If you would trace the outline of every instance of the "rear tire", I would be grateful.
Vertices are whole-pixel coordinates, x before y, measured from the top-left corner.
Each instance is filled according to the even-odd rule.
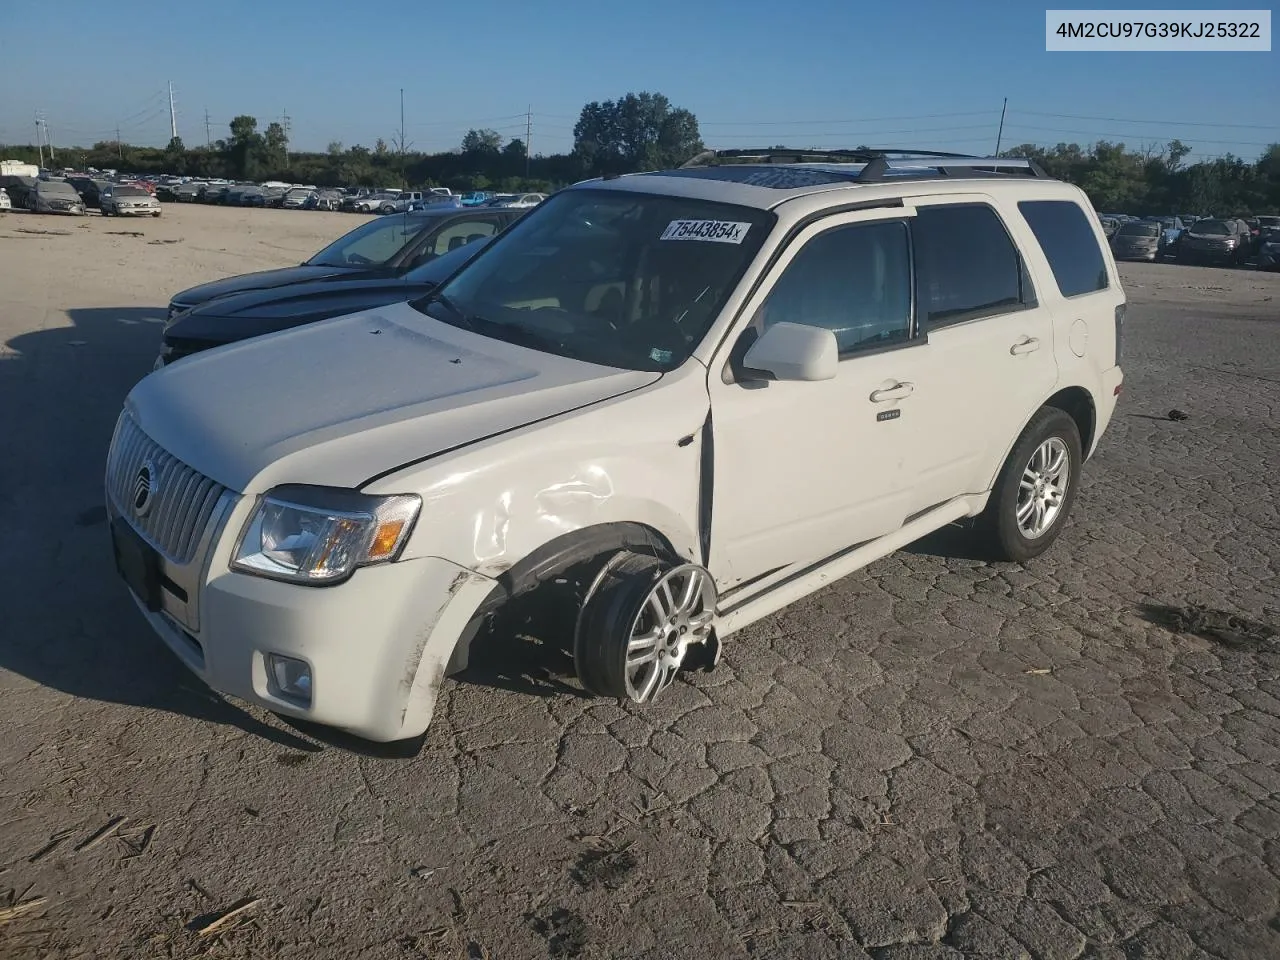
[[[1039,556],[1049,549],[1061,533],[1076,497],[1083,458],[1080,434],[1075,421],[1062,410],[1045,406],[1036,413],[1014,446],[999,474],[986,509],[978,520],[978,533],[995,560],[1023,563]]]

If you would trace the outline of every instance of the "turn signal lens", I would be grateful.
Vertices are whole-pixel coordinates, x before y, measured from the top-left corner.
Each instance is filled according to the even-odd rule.
[[[382,559],[392,554],[400,540],[405,524],[404,520],[391,520],[379,525],[368,551],[368,560]]]

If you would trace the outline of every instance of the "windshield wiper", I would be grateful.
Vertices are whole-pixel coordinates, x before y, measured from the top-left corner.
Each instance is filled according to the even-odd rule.
[[[432,292],[419,301],[424,309],[434,303],[439,303],[450,313],[454,315],[458,321],[457,325],[474,332],[476,328],[475,318],[469,315],[464,311],[450,298],[445,293]]]

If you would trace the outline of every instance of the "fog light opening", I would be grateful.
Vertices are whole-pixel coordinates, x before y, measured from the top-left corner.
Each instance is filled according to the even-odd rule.
[[[270,653],[267,658],[269,676],[277,694],[302,706],[310,706],[312,695],[312,678],[310,666],[303,661]]]

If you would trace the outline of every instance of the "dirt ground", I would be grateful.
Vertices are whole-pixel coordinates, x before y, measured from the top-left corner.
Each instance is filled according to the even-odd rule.
[[[1124,265],[1130,300],[1126,395],[1085,481],[1072,522],[1052,552],[1024,569],[968,559],[962,541],[941,534],[856,574],[733,638],[717,671],[689,677],[647,712],[585,698],[535,654],[513,648],[447,687],[426,740],[391,750],[342,741],[210,694],[150,634],[112,570],[101,502],[104,455],[123,396],[151,367],[168,295],[201,280],[297,262],[360,221],[341,214],[167,206],[160,221],[0,216],[0,958],[691,958],[1217,958],[1280,957],[1280,523],[1280,275],[1167,265]],[[206,932],[227,910],[249,907]]]

